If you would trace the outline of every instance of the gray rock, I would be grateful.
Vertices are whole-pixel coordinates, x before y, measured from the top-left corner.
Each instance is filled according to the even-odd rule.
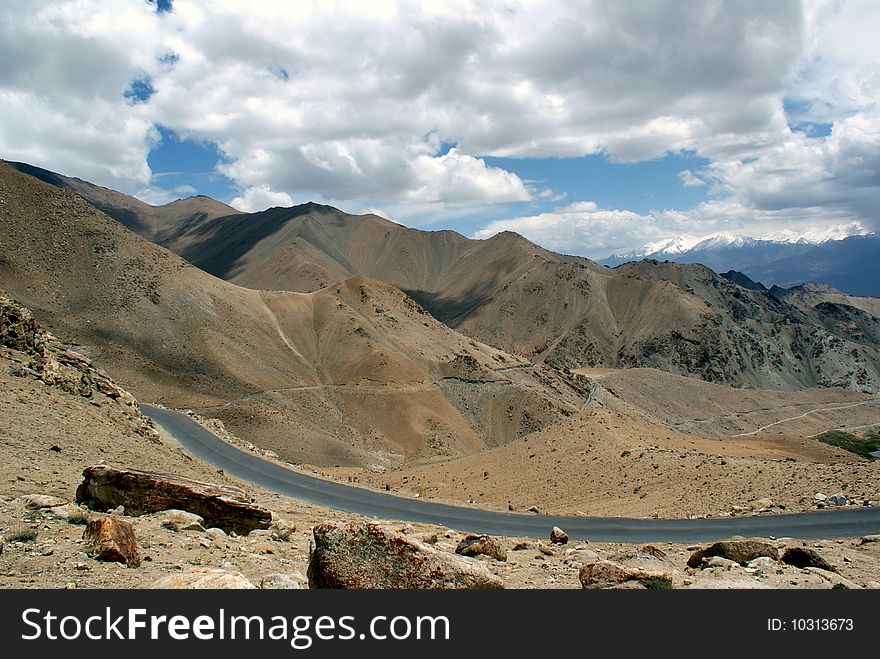
[[[861,537],[860,544],[866,544],[876,542],[880,542],[880,534],[872,534]]]
[[[832,506],[846,506],[849,502],[848,498],[841,492],[838,492],[828,497],[826,501],[827,505]]]
[[[149,588],[156,589],[255,589],[254,585],[241,573],[212,568],[193,568],[183,573],[169,575],[161,578],[151,584]]]
[[[260,582],[260,589],[304,589],[308,587],[308,582],[306,576],[297,572],[292,575],[276,573],[266,575]]]
[[[14,502],[22,504],[27,508],[35,510],[39,509],[59,507],[64,505],[69,502],[57,497],[43,494],[27,494],[17,498]]]
[[[664,571],[654,571],[625,565],[605,560],[599,560],[585,563],[579,571],[579,578],[584,589],[604,589],[618,587],[629,582],[636,582],[646,589],[668,589],[672,587],[672,573]]]
[[[432,588],[439,589],[478,588],[495,589],[505,587],[500,578],[489,571],[483,563],[474,559],[442,551],[401,534],[393,529],[374,522],[325,522],[313,528],[314,548],[311,554],[308,572],[310,588],[369,589],[373,588],[398,589]]]
[[[703,567],[710,568],[716,568],[726,570],[730,570],[733,568],[738,568],[741,566],[738,562],[719,556],[713,556],[703,560]]]
[[[159,520],[162,527],[175,532],[188,531],[204,531],[204,520],[201,516],[185,511],[172,509],[156,513],[151,516]]]
[[[822,493],[816,493],[813,498],[812,501],[813,505],[816,505],[820,503],[825,503],[827,499],[827,496]]]

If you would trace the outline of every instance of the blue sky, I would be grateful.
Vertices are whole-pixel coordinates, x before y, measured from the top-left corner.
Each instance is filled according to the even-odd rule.
[[[0,157],[19,160],[111,187],[158,205],[189,194],[206,194],[246,211],[318,201],[352,213],[374,212],[406,225],[429,229],[451,228],[480,239],[510,229],[553,249],[597,258],[682,234],[705,236],[720,231],[755,236],[843,227],[854,232],[876,231],[880,222],[880,63],[875,34],[880,5],[870,0],[779,0],[773,3],[691,2],[537,1],[515,5],[487,0],[418,3],[383,0],[341,3],[225,0],[38,1],[0,7]]]

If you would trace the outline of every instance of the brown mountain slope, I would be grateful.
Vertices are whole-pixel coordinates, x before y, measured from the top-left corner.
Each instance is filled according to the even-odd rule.
[[[780,301],[765,292],[745,289],[701,266],[643,261],[610,270],[585,259],[558,255],[542,249],[509,232],[481,242],[449,232],[434,233],[408,229],[374,216],[349,216],[333,208],[309,205],[214,219],[193,227],[171,246],[195,264],[229,280],[252,287],[307,291],[357,273],[400,287],[443,322],[471,337],[532,360],[572,368],[587,366],[647,366],[724,383],[790,389],[817,386],[840,386],[869,391],[880,390],[880,321],[861,314],[858,319],[828,319],[828,310],[803,310]]]
[[[141,398],[178,406],[224,408],[216,411],[237,433],[268,442],[290,459],[320,463],[373,464],[427,455],[469,453],[525,434],[577,409],[585,396],[575,378],[558,375],[548,369],[520,369],[521,360],[458,334],[433,318],[400,291],[381,283],[357,277],[309,294],[248,290],[208,275],[167,250],[143,240],[72,193],[55,188],[0,163],[0,285],[64,338],[84,344],[83,350],[99,356],[110,372]],[[480,420],[488,412],[507,421],[491,427]]]
[[[452,232],[427,232],[409,229],[374,216],[351,216],[327,206],[307,205],[208,219],[181,228],[166,244],[194,264],[218,276],[249,287],[309,292],[357,274],[380,280],[404,290],[433,315],[460,332],[511,353],[561,367],[651,367],[728,384],[790,389],[818,386],[838,386],[873,392],[880,391],[880,320],[854,307],[798,308],[763,291],[745,289],[702,266],[644,261],[609,269],[582,258],[562,256],[536,246],[508,231],[485,241],[470,240]]]

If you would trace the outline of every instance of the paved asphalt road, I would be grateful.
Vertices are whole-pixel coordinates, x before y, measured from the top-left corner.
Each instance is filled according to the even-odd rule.
[[[733,517],[687,520],[572,517],[500,512],[448,505],[422,500],[405,498],[321,479],[299,473],[240,450],[221,440],[184,414],[143,404],[140,410],[160,425],[193,455],[223,469],[226,473],[278,493],[334,509],[382,519],[415,521],[436,524],[463,531],[498,535],[546,538],[552,526],[562,527],[571,538],[607,542],[662,542],[691,543],[713,541],[734,535],[788,537],[807,539],[855,536],[880,533],[880,508],[869,507],[750,517]]]

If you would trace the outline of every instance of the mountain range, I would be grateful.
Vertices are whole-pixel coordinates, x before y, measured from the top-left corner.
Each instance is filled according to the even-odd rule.
[[[434,457],[473,454],[541,430],[577,413],[590,399],[591,380],[572,372],[580,368],[646,367],[734,386],[797,390],[816,386],[880,392],[880,322],[870,299],[778,294],[742,276],[739,282],[700,265],[645,260],[612,269],[582,258],[554,254],[510,232],[475,241],[450,231],[430,232],[407,228],[373,215],[354,215],[313,203],[246,214],[203,196],[154,207],[109,189],[21,164],[0,164],[0,287],[31,309],[54,331],[96,357],[137,396],[177,407],[197,408],[224,421],[230,428],[292,461],[381,467]]]
[[[875,275],[874,264],[880,261],[880,236],[863,232],[849,235],[859,230],[857,226],[849,225],[829,232],[808,232],[796,235],[789,233],[757,239],[724,232],[702,237],[682,236],[651,243],[630,252],[614,255],[598,261],[610,267],[646,258],[684,263],[701,263],[718,272],[729,270],[741,271],[755,281],[787,288],[810,282],[830,285],[851,295],[880,296],[880,281]]]

